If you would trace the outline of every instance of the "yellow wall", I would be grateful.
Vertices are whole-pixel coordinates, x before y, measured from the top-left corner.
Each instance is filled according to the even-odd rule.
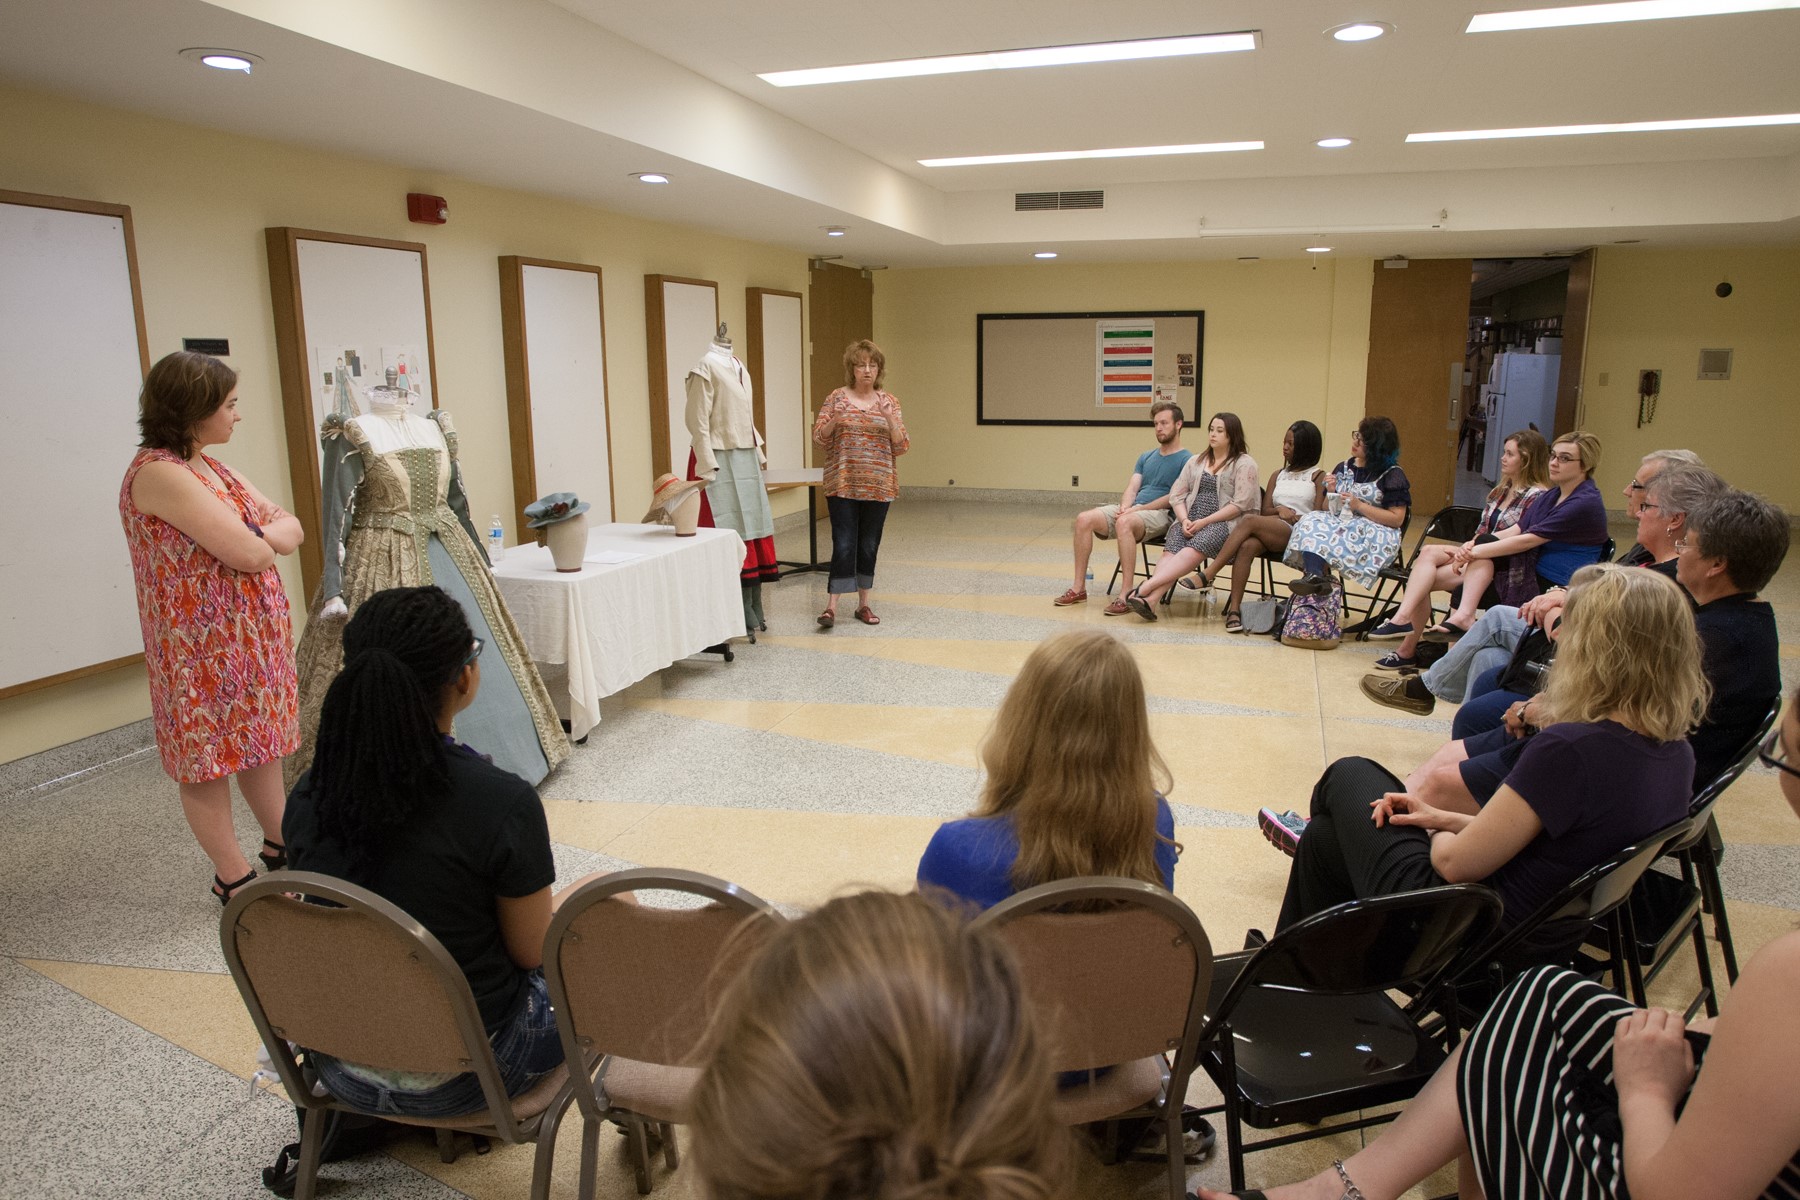
[[[1123,490],[1136,456],[1154,444],[1147,428],[1110,428],[977,425],[976,418],[976,315],[980,313],[1202,309],[1207,313],[1201,383],[1201,420],[1222,409],[1238,413],[1264,476],[1280,465],[1281,434],[1294,419],[1309,418],[1324,429],[1327,456],[1341,448],[1363,413],[1371,262],[1328,260],[1319,264],[1293,262],[1076,265],[890,270],[875,275],[875,335],[888,359],[888,386],[902,400],[913,448],[900,465],[904,485],[1070,491],[1069,477],[1079,475],[1081,491]],[[1190,428],[1183,442],[1191,449],[1205,444],[1200,428]]]
[[[794,252],[420,172],[248,138],[0,87],[0,188],[131,205],[152,359],[179,347],[183,336],[228,336],[241,380],[242,421],[224,457],[279,503],[292,500],[262,229],[287,225],[422,242],[428,249],[439,402],[456,417],[471,504],[476,517],[513,510],[496,258],[513,253],[602,266],[617,512],[630,520],[651,483],[643,274],[666,273],[717,280],[722,315],[736,331],[745,329],[745,286],[806,291],[806,259]],[[0,701],[0,763],[149,716],[143,670],[140,666]],[[411,190],[446,195],[452,217],[445,227],[408,224],[403,196]],[[282,568],[297,615],[303,609],[297,561],[288,559]],[[778,497],[777,513],[799,506],[803,492]],[[18,402],[27,392],[13,387],[4,402]]]
[[[1791,512],[1800,506],[1800,476],[1793,463],[1800,436],[1800,249],[1665,249],[1608,246],[1599,249],[1584,369],[1584,425],[1603,440],[1600,480],[1610,507],[1622,507],[1621,491],[1643,454],[1659,448],[1691,448],[1735,485],[1761,493]],[[1638,428],[1637,371],[1652,368],[1664,371],[1654,422]],[[1729,381],[1696,380],[1700,349],[1727,348],[1735,351]],[[1729,281],[1734,293],[1723,300],[1714,295],[1716,284]]]

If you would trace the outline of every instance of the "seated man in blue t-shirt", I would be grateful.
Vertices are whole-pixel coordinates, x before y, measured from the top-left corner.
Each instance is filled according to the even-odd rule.
[[[1123,597],[1133,589],[1138,545],[1146,540],[1162,540],[1169,527],[1171,518],[1169,492],[1191,454],[1181,447],[1182,409],[1173,401],[1161,400],[1153,404],[1150,412],[1158,446],[1141,454],[1119,502],[1082,512],[1074,521],[1074,564],[1073,585],[1053,602],[1061,607],[1085,602],[1087,571],[1094,539],[1117,539],[1123,585],[1114,601],[1104,610],[1108,616],[1128,613]]]

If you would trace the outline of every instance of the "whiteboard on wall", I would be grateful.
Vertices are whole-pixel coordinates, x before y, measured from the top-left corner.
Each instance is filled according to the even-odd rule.
[[[752,287],[746,289],[748,359],[755,395],[758,425],[764,435],[768,470],[804,469],[809,436],[804,391],[804,339],[801,294],[794,292]]]
[[[353,386],[347,399],[354,413],[366,411],[368,390],[385,384],[388,369],[405,376],[420,411],[437,407],[435,361],[430,318],[428,271],[424,244],[284,227],[265,229],[273,310],[295,510],[307,535],[299,551],[306,593],[311,596],[322,569],[319,425],[333,409],[340,359]]]
[[[685,376],[707,351],[719,321],[717,282],[660,275],[646,275],[646,319],[652,443],[652,478],[669,471],[685,479],[691,440],[685,421]]]
[[[527,537],[523,524],[523,507],[548,493],[571,491],[590,504],[590,520],[603,523],[615,520],[611,455],[601,269],[589,265],[507,256],[500,258],[501,304],[514,482],[514,512],[521,541]]]
[[[1148,423],[1152,404],[1160,397],[1176,401],[1190,421],[1200,409],[1204,359],[1204,314],[1203,310],[977,314],[977,418],[979,424],[1026,425],[1136,426]]]
[[[138,443],[137,401],[149,363],[128,207],[0,191],[0,353],[10,365],[0,403],[6,434],[0,441],[0,511],[8,514],[7,533],[0,540],[0,698],[130,663],[143,654],[133,574],[117,504],[121,483]]]

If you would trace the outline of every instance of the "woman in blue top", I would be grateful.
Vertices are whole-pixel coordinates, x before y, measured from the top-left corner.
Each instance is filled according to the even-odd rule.
[[[1326,494],[1342,498],[1332,500],[1330,510],[1305,513],[1293,527],[1285,560],[1305,573],[1290,586],[1294,595],[1324,595],[1332,589],[1328,573],[1332,568],[1366,588],[1374,586],[1380,571],[1394,561],[1411,501],[1409,480],[1397,464],[1400,450],[1399,435],[1391,418],[1371,415],[1360,422],[1351,440],[1351,457],[1335,466],[1326,481]]]
[[[980,749],[986,778],[975,813],[970,818],[945,823],[934,835],[917,869],[920,889],[940,889],[983,909],[1033,885],[1079,876],[1118,876],[1170,887],[1180,846],[1173,839],[1173,817],[1162,791],[1169,787],[1169,770],[1151,740],[1143,679],[1126,645],[1100,630],[1080,629],[1056,635],[1036,647],[1009,690]]]

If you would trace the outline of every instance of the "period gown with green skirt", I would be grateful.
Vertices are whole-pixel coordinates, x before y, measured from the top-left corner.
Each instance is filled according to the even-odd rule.
[[[302,741],[299,751],[285,759],[284,775],[289,788],[311,764],[323,699],[342,665],[342,635],[346,619],[320,617],[325,601],[340,595],[352,616],[363,599],[387,588],[435,584],[459,601],[476,636],[484,641],[481,684],[474,703],[456,716],[454,737],[534,785],[566,757],[570,749],[552,702],[496,587],[470,517],[457,458],[457,436],[446,412],[428,414],[443,435],[444,448],[412,447],[377,454],[357,422],[330,415],[321,425],[324,569],[297,654]]]

